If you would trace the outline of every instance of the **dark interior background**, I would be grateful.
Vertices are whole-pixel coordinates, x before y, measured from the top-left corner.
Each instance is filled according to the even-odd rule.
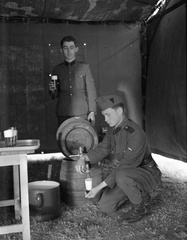
[[[0,11],[0,128],[1,132],[10,126],[17,126],[19,139],[40,139],[41,145],[39,151],[50,152],[59,151],[56,141],[57,121],[55,114],[55,102],[49,98],[48,91],[49,76],[54,66],[63,60],[59,43],[64,35],[73,35],[79,42],[79,51],[78,58],[89,63],[95,80],[98,95],[119,94],[126,102],[129,117],[144,127],[148,135],[151,144],[152,152],[159,153],[165,156],[172,157],[187,162],[186,153],[186,6],[185,1],[170,0],[161,10],[157,16],[150,17],[154,11],[157,1],[107,1],[103,0],[91,4],[90,1],[72,1],[68,0],[58,1],[37,1],[27,2],[17,0],[12,2],[2,1]],[[96,128],[99,134],[105,124],[101,115],[97,114]]]

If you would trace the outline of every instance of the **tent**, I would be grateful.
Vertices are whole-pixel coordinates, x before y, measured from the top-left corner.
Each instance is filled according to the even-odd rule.
[[[73,35],[79,40],[79,58],[90,64],[96,84],[98,95],[117,93],[123,97],[127,106],[129,117],[144,127],[148,135],[150,141],[152,152],[161,154],[165,156],[175,158],[186,162],[186,74],[186,1],[174,0],[167,1],[145,0],[108,0],[93,1],[83,0],[76,1],[68,0],[54,1],[50,0],[42,1],[24,1],[16,0],[12,2],[2,0],[0,11],[0,63],[0,132],[10,126],[17,126],[19,139],[34,138],[39,138],[41,142],[41,151],[54,151],[58,150],[55,139],[57,124],[55,113],[55,102],[51,100],[48,94],[48,86],[50,73],[55,65],[63,60],[59,43],[62,37],[66,35]],[[98,113],[96,125],[98,133],[105,123],[102,118]]]

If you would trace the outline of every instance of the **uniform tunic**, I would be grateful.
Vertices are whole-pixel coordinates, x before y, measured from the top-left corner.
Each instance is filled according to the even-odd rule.
[[[85,115],[92,111],[96,113],[96,102],[95,104],[96,96],[96,90],[94,80],[92,75],[88,64],[77,62],[79,61],[74,61],[70,63],[65,61],[55,67],[52,74],[58,76],[58,82],[59,80],[58,88],[53,95],[50,91],[51,98],[58,98],[56,108],[56,115],[59,116],[69,116],[69,117]]]
[[[143,159],[151,159],[151,154],[146,134],[141,127],[131,120],[125,118],[121,125],[117,129],[109,128],[102,142],[98,144],[98,146],[87,154],[91,162],[92,163],[96,163],[108,156],[109,153],[114,152],[116,157],[118,161],[117,167],[106,177],[105,181],[108,187],[111,189],[115,188],[116,185],[122,190],[120,195],[115,190],[111,193],[114,195],[116,194],[115,204],[114,208],[118,205],[118,201],[122,201],[125,195],[126,195],[131,202],[137,204],[141,199],[141,195],[147,192],[154,191],[157,187],[161,180],[161,173],[153,159],[151,161],[149,164],[142,164]],[[107,200],[105,199],[103,206],[107,208],[106,204]],[[107,199],[107,197],[111,198],[110,193],[109,195],[105,194]],[[151,163],[155,163],[153,165],[152,167]]]

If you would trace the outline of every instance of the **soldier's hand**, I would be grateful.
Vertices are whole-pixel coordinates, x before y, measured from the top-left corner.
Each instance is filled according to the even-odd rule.
[[[55,91],[56,90],[54,84],[54,82],[52,81],[50,81],[49,86],[49,90],[51,91]]]
[[[85,171],[85,158],[84,154],[82,154],[77,161],[77,162],[75,166],[75,170],[79,173],[83,174]]]
[[[103,181],[95,187],[91,189],[89,193],[84,197],[89,198],[94,198],[97,194],[99,192],[108,185],[105,183],[107,182]]]
[[[98,187],[95,187],[91,189],[89,193],[84,197],[88,198],[94,198],[100,190],[98,189],[96,188]]]
[[[90,112],[88,115],[88,121],[90,121],[94,127],[95,123],[95,113],[94,112]]]

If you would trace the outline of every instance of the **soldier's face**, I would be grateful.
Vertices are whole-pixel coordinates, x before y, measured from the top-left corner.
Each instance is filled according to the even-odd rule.
[[[64,55],[66,61],[69,62],[73,62],[71,61],[75,60],[75,56],[77,51],[78,51],[78,47],[76,47],[73,41],[69,41],[71,42],[64,42],[63,45],[62,51]]]
[[[103,115],[105,119],[105,121],[110,127],[114,127],[114,126],[116,127],[121,123],[122,119],[122,113],[121,108],[114,109],[110,108],[107,109],[103,111],[102,112]]]

